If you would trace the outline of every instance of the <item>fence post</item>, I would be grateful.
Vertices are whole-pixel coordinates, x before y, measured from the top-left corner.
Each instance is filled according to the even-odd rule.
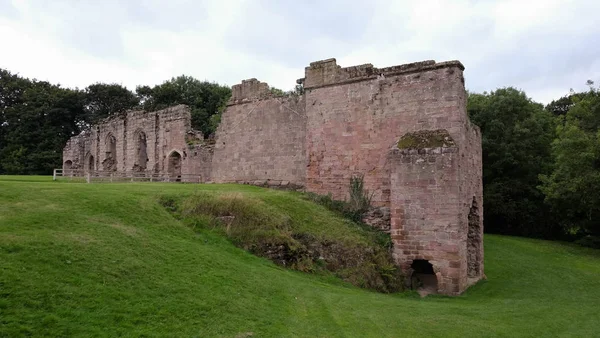
[[[56,180],[57,169],[54,169],[53,172],[53,181],[57,181]]]
[[[91,183],[91,176],[90,172],[88,172],[86,177],[86,181],[87,183]]]

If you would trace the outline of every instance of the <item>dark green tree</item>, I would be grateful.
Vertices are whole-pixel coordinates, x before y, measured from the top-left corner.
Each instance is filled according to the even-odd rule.
[[[554,100],[546,106],[546,110],[550,112],[556,116],[562,116],[566,115],[568,111],[573,105],[573,92],[570,95],[559,98],[561,99]]]
[[[274,87],[270,87],[269,90],[271,95],[272,94],[274,96],[282,96],[286,95],[286,92],[278,88]]]
[[[206,137],[215,131],[221,116],[213,117],[220,114],[224,108],[226,103],[231,95],[231,90],[229,87],[205,81],[201,81],[189,76],[182,75],[151,88],[147,86],[138,86],[136,90],[145,110],[153,110],[162,109],[172,105],[183,104],[190,106],[191,110],[192,127],[203,132]]]
[[[560,216],[560,222],[566,232],[577,236],[586,235],[600,236],[600,92],[591,86],[590,91],[573,96],[573,104],[557,129],[557,137],[552,146],[552,152],[554,159],[554,169],[551,174],[541,176],[543,183],[541,187],[546,196],[546,200]]]
[[[0,69],[0,155],[6,152],[9,131],[15,126],[9,122],[9,120],[13,107],[23,102],[23,92],[30,86],[31,82],[18,76],[8,71],[9,70]],[[0,174],[7,171],[3,168],[2,159],[0,156]]]
[[[118,84],[111,84],[95,83],[84,89],[85,93],[86,115],[85,120],[89,123],[94,123],[104,118],[124,113],[125,112],[138,106],[140,101],[137,95],[123,86]]]
[[[63,147],[68,138],[80,132],[80,127],[78,123],[84,115],[84,95],[81,91],[62,88],[45,82],[28,80],[5,71],[1,73],[0,81],[2,89],[2,110],[2,141],[0,145],[0,165],[4,173],[13,174],[50,174],[53,168],[60,167]]]
[[[488,232],[537,237],[555,237],[560,230],[552,221],[548,207],[544,203],[544,194],[536,187],[540,184],[539,175],[550,172],[552,163],[550,153],[551,145],[554,135],[555,122],[551,114],[545,110],[542,105],[534,102],[523,92],[513,88],[503,88],[490,93],[470,94],[468,100],[468,112],[471,120],[481,128],[482,134],[483,163],[484,205],[485,228]]]

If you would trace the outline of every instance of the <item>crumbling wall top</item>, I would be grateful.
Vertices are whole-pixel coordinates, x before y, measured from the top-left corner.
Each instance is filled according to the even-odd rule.
[[[232,95],[230,99],[228,104],[233,104],[240,103],[244,101],[253,100],[264,98],[269,96],[270,92],[269,86],[266,82],[261,82],[255,78],[243,80],[241,84],[237,84],[232,86]]]
[[[335,58],[310,63],[310,66],[305,68],[304,88],[309,89],[338,84],[365,80],[377,78],[379,76],[388,76],[425,71],[440,68],[457,67],[464,71],[464,66],[458,61],[450,61],[437,63],[433,60],[424,61],[394,66],[382,68],[377,68],[370,64],[366,64],[342,68],[337,63]]]
[[[80,133],[80,134],[72,136],[66,143],[64,149],[63,147],[63,152],[68,151],[77,147],[78,147],[86,141],[90,136],[90,132],[89,130],[85,130]]]
[[[149,111],[143,110],[131,110],[127,112],[127,118],[145,118],[147,114],[154,114],[159,115],[162,117],[172,116],[176,116],[180,115],[185,118],[189,115],[191,111],[190,107],[184,104],[180,104],[171,106],[158,110],[153,110]]]

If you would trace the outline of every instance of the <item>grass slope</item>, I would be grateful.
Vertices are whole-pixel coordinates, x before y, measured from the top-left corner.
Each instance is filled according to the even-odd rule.
[[[185,224],[200,231],[212,230],[229,238],[236,246],[244,249],[258,256],[267,258],[280,265],[299,271],[323,274],[333,274],[356,286],[388,293],[402,291],[403,277],[392,256],[390,249],[392,244],[390,236],[365,225],[361,225],[348,220],[332,216],[330,212],[324,208],[315,206],[306,196],[295,193],[276,192],[262,190],[262,193],[206,191],[199,191],[192,194],[160,195],[159,202]]]
[[[600,328],[598,309],[600,302],[600,252],[552,242],[486,235],[486,280],[456,298],[437,296],[421,299],[413,293],[386,295],[355,288],[336,279],[286,270],[237,248],[220,236],[208,231],[195,231],[178,221],[157,203],[157,196],[166,193],[192,193],[197,190],[246,193],[277,204],[283,198],[293,203],[295,195],[245,186],[227,185],[109,184],[75,184],[51,182],[47,177],[0,177],[0,336],[181,336],[262,337],[301,337],[500,336],[595,336]],[[315,204],[305,211],[307,226],[315,222],[311,215],[340,222]]]

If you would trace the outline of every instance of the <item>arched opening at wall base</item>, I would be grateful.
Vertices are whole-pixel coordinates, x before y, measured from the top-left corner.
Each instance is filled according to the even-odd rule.
[[[89,154],[88,153],[87,160],[84,167],[86,173],[90,173],[94,171],[95,169],[95,159],[93,155]]]
[[[72,173],[73,162],[70,160],[68,160],[63,163],[63,176],[72,176],[73,172]]]
[[[168,170],[167,171],[170,182],[171,181],[181,182],[181,163],[182,159],[180,153],[176,151],[173,151],[168,157],[168,167],[167,165]]]
[[[434,271],[433,265],[427,260],[417,259],[412,262],[411,267],[412,271],[411,280],[411,284],[412,288],[418,291],[421,296],[424,296],[428,294],[434,294],[438,293],[438,284],[437,277]]]

